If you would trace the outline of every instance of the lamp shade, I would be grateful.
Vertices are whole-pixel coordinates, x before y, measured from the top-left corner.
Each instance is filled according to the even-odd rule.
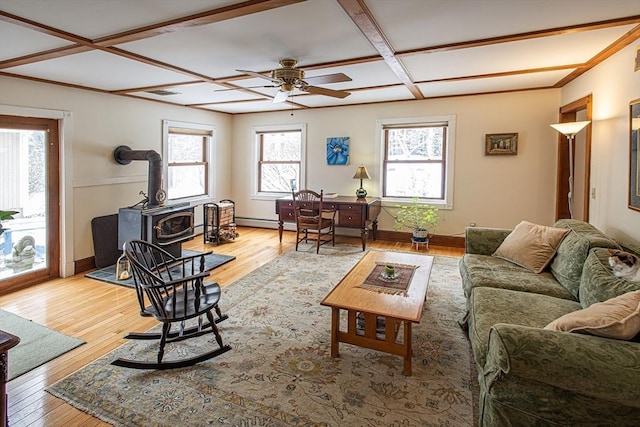
[[[370,179],[370,177],[365,166],[359,166],[353,178],[354,179]]]
[[[559,132],[567,136],[574,136],[590,123],[590,121],[582,121],[578,122],[569,122],[563,123],[553,124],[549,125]]]

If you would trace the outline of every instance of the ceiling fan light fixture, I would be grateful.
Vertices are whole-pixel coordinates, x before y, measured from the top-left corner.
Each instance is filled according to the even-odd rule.
[[[304,80],[305,73],[302,69],[296,68],[297,60],[285,58],[279,61],[281,68],[275,69],[271,71],[271,76],[267,76],[254,71],[246,70],[235,70],[252,76],[269,80],[279,89],[273,99],[274,103],[285,102],[294,89],[312,94],[328,96],[336,98],[344,98],[351,94],[349,92],[338,90],[333,90],[313,85],[351,81],[351,78],[341,73],[337,73],[310,77],[308,82]]]

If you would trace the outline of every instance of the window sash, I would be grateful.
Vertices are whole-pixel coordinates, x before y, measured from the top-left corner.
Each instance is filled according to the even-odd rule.
[[[258,192],[275,193],[288,193],[294,184],[292,181],[295,180],[295,186],[299,185],[301,179],[300,175],[302,168],[302,144],[303,132],[298,128],[293,130],[284,130],[258,131],[255,133],[259,141],[258,179]],[[266,143],[265,136],[275,134],[284,134],[282,133],[299,134],[300,149],[297,154],[298,159],[294,160],[265,160]],[[266,188],[267,184],[264,179],[265,173],[268,167],[286,166],[289,165],[295,170],[295,178],[289,178],[289,184],[286,190],[280,190],[276,188]]]
[[[415,123],[384,125],[382,126],[384,143],[383,174],[382,185],[383,197],[404,198],[410,199],[417,196],[418,197],[441,201],[445,201],[446,194],[447,164],[447,156],[448,122],[432,122],[430,123]],[[389,139],[389,130],[396,129],[415,129],[417,128],[442,128],[443,132],[442,136],[441,159],[426,159],[422,160],[410,159],[389,159],[390,142]],[[416,165],[439,165],[443,165],[440,169],[440,183],[437,193],[428,195],[422,194],[410,194],[406,195],[396,194],[389,194],[391,190],[388,180],[392,174],[390,169],[392,166],[403,165],[411,166]]]
[[[163,125],[165,132],[165,143],[163,159],[166,176],[164,186],[167,192],[168,200],[202,199],[211,196],[210,168],[214,130],[212,126],[182,122],[173,122],[164,120]],[[177,142],[172,140],[172,136],[181,136],[179,135],[198,137],[194,144],[202,144],[197,148],[197,152],[183,160],[171,156],[171,146]],[[177,185],[178,180],[182,185]]]

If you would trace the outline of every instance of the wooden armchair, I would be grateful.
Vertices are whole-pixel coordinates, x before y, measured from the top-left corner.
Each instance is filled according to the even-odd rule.
[[[142,316],[152,316],[162,323],[162,333],[130,333],[124,337],[130,339],[160,339],[157,362],[129,360],[120,358],[111,363],[115,365],[140,369],[168,369],[189,366],[217,356],[231,349],[229,345],[224,345],[216,324],[229,316],[223,316],[218,305],[221,293],[220,286],[216,283],[205,283],[204,279],[211,274],[205,270],[205,253],[178,258],[161,248],[148,242],[140,240],[132,240],[124,243],[124,253],[130,261]],[[219,348],[195,356],[174,361],[163,361],[165,344],[203,335],[210,332],[214,333]],[[198,325],[185,329],[185,321],[198,317]],[[179,331],[171,332],[173,323],[179,323]],[[206,317],[208,323],[202,324],[202,316]],[[214,320],[213,310],[218,316]],[[149,301],[148,307],[145,300]]]
[[[335,246],[335,209],[326,209],[323,205],[323,189],[319,194],[310,190],[301,190],[299,191],[292,191],[295,223],[296,221],[296,252],[298,249],[298,244],[302,241],[308,242],[310,234],[316,237],[311,237],[311,240],[316,240],[317,244],[316,253],[319,253],[320,245],[330,242]]]

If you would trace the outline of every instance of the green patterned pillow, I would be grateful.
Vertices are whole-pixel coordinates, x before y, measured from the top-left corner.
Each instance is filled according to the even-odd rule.
[[[640,290],[640,282],[633,282],[614,276],[611,268],[608,262],[609,256],[608,250],[604,248],[596,248],[591,250],[584,264],[579,291],[579,297],[581,305],[585,308],[596,303],[605,301],[631,291]]]
[[[556,255],[551,264],[550,269],[555,278],[577,299],[579,290],[583,267],[590,250],[596,247],[620,249],[619,245],[590,224],[582,221],[571,219],[563,219],[556,222],[555,227],[566,228],[570,231],[558,248]]]

